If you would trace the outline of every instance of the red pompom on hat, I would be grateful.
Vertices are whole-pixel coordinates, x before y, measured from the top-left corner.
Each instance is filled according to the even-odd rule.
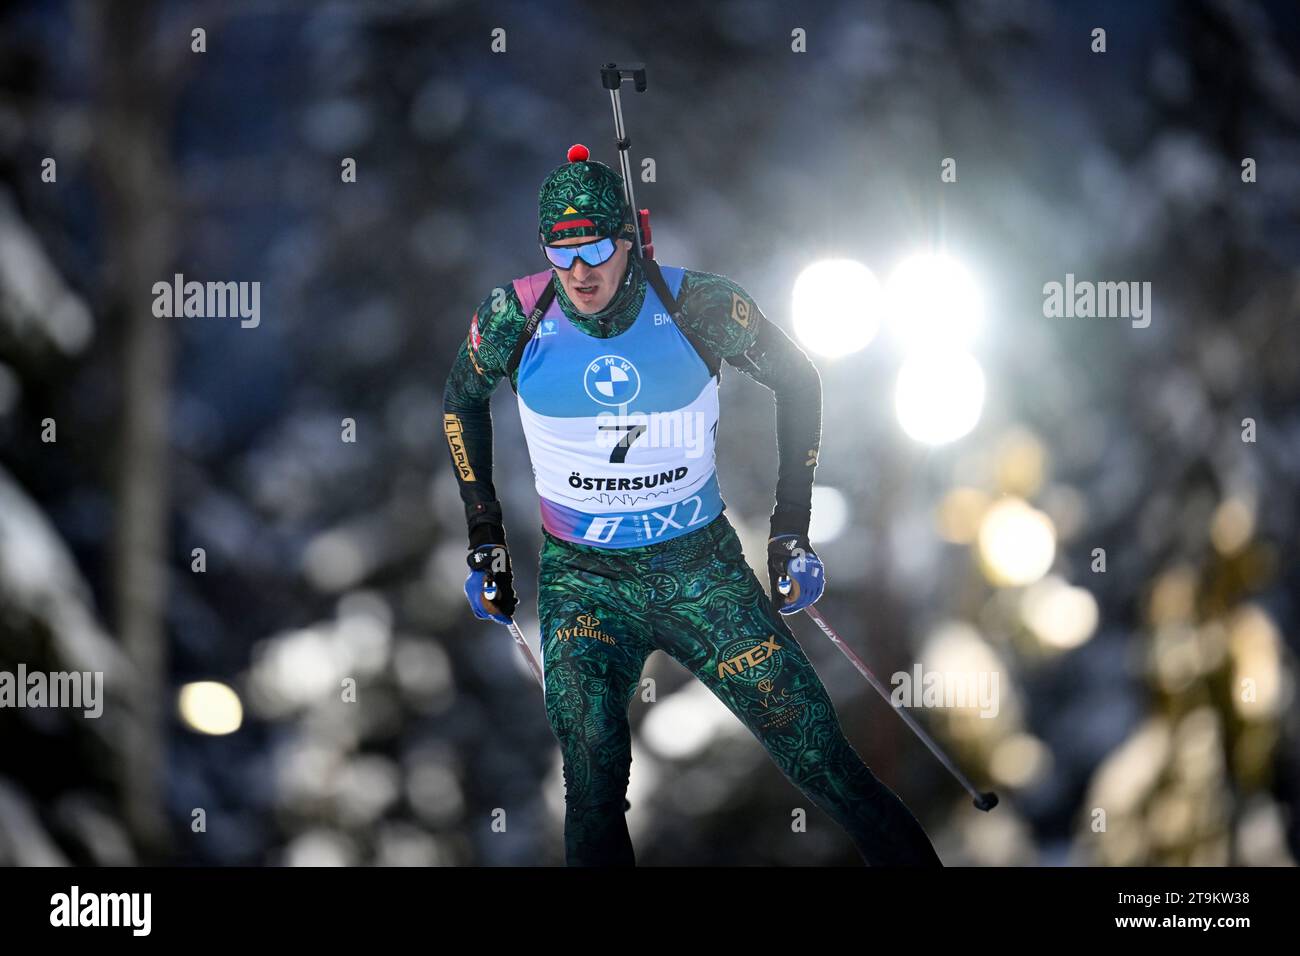
[[[587,161],[590,156],[590,151],[584,144],[574,144],[569,149],[567,153],[567,158],[569,162],[574,162]]]

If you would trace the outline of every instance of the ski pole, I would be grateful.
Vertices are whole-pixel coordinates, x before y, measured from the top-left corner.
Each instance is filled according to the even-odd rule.
[[[890,693],[856,654],[829,625],[815,607],[810,605],[804,609],[807,614],[846,657],[916,735],[973,798],[974,806],[981,811],[988,812],[998,804],[998,797],[993,791],[980,792],[905,709],[894,707],[890,698]]]
[[[545,692],[545,684],[542,672],[521,630],[511,618],[508,628],[526,661],[528,666],[544,692]]]
[[[534,677],[545,692],[545,684],[542,672],[521,630],[511,617],[508,622],[507,627]],[[496,597],[497,590],[494,584],[486,583],[483,592],[484,599],[491,601]]]

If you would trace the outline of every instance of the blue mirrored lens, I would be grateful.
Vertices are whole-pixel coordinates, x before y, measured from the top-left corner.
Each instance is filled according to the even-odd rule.
[[[589,265],[596,266],[605,262],[613,255],[616,247],[614,241],[609,238],[603,238],[596,242],[582,245],[577,247],[579,256]]]
[[[574,247],[555,247],[543,244],[542,248],[548,260],[556,267],[562,269],[569,269],[577,255]]]
[[[549,261],[558,268],[568,270],[576,258],[581,257],[588,265],[597,266],[607,261],[614,254],[616,247],[614,241],[609,238],[603,238],[594,242],[575,246],[560,247],[544,245],[543,249]]]

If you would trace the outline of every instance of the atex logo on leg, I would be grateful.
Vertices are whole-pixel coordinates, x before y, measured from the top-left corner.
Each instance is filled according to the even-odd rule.
[[[747,638],[732,642],[722,652],[722,658],[717,669],[717,677],[721,679],[741,675],[745,683],[753,683],[772,678],[780,669],[779,654],[782,648],[775,634],[758,640]]]

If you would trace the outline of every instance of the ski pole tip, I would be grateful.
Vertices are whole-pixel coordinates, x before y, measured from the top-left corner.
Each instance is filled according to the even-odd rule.
[[[974,801],[974,806],[978,809],[985,812],[989,812],[998,805],[999,799],[995,792],[990,791],[980,794]]]

